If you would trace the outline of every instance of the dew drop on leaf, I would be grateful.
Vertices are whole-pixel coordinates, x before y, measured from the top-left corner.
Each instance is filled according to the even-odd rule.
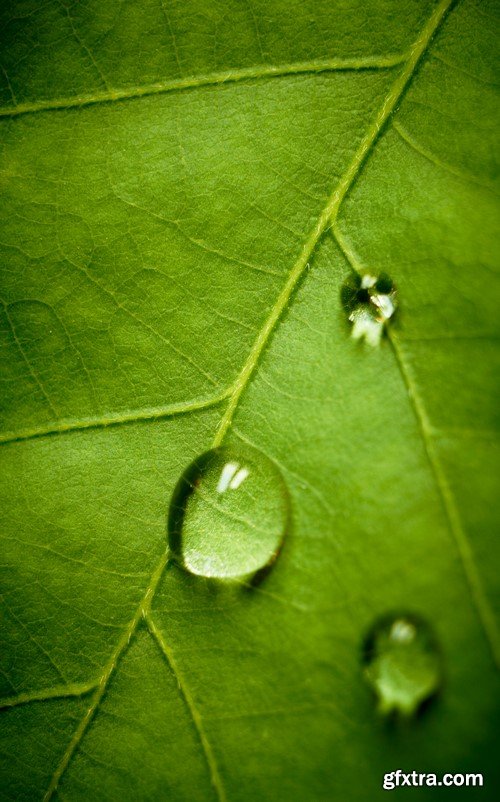
[[[365,677],[374,690],[378,700],[378,710],[384,714],[394,712],[409,716],[417,712],[421,705],[438,691],[442,681],[442,665],[441,654],[433,632],[426,622],[414,615],[389,615],[377,621],[368,634],[364,642],[363,655]]]
[[[170,505],[168,527],[170,547],[176,559],[187,571],[200,576],[227,579],[249,576],[262,572],[273,564],[281,548],[286,531],[289,514],[289,498],[286,486],[278,467],[258,449],[246,447],[236,449],[225,447],[213,449],[201,455],[187,467],[177,484]]]
[[[382,274],[378,277],[368,274],[352,276],[343,286],[341,296],[343,305],[351,325],[351,337],[356,340],[363,340],[369,345],[374,347],[379,345],[385,328],[397,310],[397,294],[393,283],[387,275]]]

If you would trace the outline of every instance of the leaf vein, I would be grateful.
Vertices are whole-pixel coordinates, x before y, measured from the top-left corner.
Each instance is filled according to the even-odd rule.
[[[458,552],[473,602],[491,651],[495,664],[500,667],[500,635],[494,614],[482,583],[480,575],[476,567],[474,556],[467,534],[464,528],[442,464],[434,444],[436,433],[430,422],[425,405],[421,398],[417,388],[417,384],[412,375],[397,337],[389,327],[387,333],[394,352],[397,363],[408,392],[421,435],[424,447],[441,499],[450,531]],[[360,260],[337,229],[333,234],[347,262],[355,273],[361,275],[365,272]]]
[[[60,781],[82,741],[88,728],[91,724],[105,694],[111,678],[116,670],[120,660],[127,648],[142,618],[146,616],[156,589],[162,577],[168,562],[168,552],[165,552],[157,563],[143,596],[132,618],[123,632],[97,684],[96,690],[90,705],[72,736],[64,753],[52,776],[42,802],[49,802],[56,791]]]
[[[0,699],[0,709],[12,708],[21,705],[39,701],[41,702],[59,698],[82,696],[95,689],[97,681],[91,681],[86,683],[74,683],[46,688],[18,694],[19,695],[6,697]]]
[[[433,153],[420,144],[399,122],[393,122],[392,127],[402,140],[417,153],[428,161],[442,170],[468,183],[476,185],[498,196],[499,193],[492,187],[482,182],[472,174],[461,170],[452,165],[443,161]]]
[[[212,748],[204,730],[201,716],[195,705],[194,700],[180,673],[170,648],[150,615],[146,613],[145,618],[149,630],[159,649],[166,661],[177,682],[199,739],[209,771],[211,783],[216,792],[219,802],[226,802],[227,798]]]
[[[186,414],[190,412],[215,407],[229,396],[232,388],[228,387],[224,392],[207,398],[133,410],[127,410],[115,413],[108,413],[101,416],[92,417],[59,419],[40,426],[13,432],[7,432],[0,435],[0,445],[23,441],[51,435],[62,434],[68,432],[103,428],[139,422],[155,420]]]
[[[43,396],[50,410],[55,417],[57,417],[57,412],[38,375],[34,369],[17,334],[13,321],[8,311],[8,305],[2,301],[6,319],[12,335],[15,344],[26,366],[31,377]]]
[[[352,160],[332,193],[307,239],[288,277],[252,347],[248,357],[237,379],[225,413],[215,436],[214,447],[219,446],[230,427],[241,396],[245,389],[275,328],[285,311],[305,272],[318,243],[328,226],[334,223],[343,200],[355,182],[368,156],[372,150],[390,116],[401,98],[432,38],[454,0],[441,0],[430,17],[413,46],[408,59],[386,96],[382,105],[369,126],[358,147]]]
[[[94,278],[90,272],[83,266],[78,264],[63,254],[61,254],[65,260],[75,268],[79,272],[85,276],[89,282],[100,289],[103,294],[111,299],[118,309],[119,309],[136,322],[155,337],[157,337],[186,362],[199,372],[213,385],[217,384],[216,380],[190,357],[179,348],[168,338],[163,335],[153,327],[116,298],[112,291],[107,288],[102,282]]]
[[[402,63],[405,58],[403,54],[391,54],[387,56],[369,56],[364,58],[332,59],[284,64],[279,66],[267,65],[221,71],[208,74],[175,79],[139,86],[97,92],[92,95],[83,95],[64,98],[57,98],[45,101],[21,103],[14,107],[0,107],[0,117],[13,117],[26,114],[72,108],[98,104],[137,99],[141,97],[238,82],[295,75],[345,71],[389,69]]]
[[[385,99],[383,104],[362,140],[353,159],[320,215],[318,220],[307,239],[291,272],[256,340],[229,397],[228,406],[215,435],[214,447],[221,443],[232,422],[233,416],[242,394],[276,325],[280,319],[292,296],[322,235],[337,214],[342,201],[354,182],[364,162],[379,136],[380,132],[402,95],[431,39],[454,0],[441,0],[418,37],[402,70]],[[62,758],[53,775],[43,801],[49,802],[92,720],[121,657],[142,618],[146,620],[151,629],[150,609],[151,603],[168,563],[168,552],[164,553],[154,570],[143,597],[134,615],[119,641],[102,675],[92,703],[76,730]],[[204,744],[205,754],[210,763],[212,778],[221,802],[227,799],[210,746],[207,740]],[[177,674],[174,661],[169,660],[172,670]],[[198,714],[194,707],[190,706],[191,715]],[[170,651],[167,646],[166,658]]]

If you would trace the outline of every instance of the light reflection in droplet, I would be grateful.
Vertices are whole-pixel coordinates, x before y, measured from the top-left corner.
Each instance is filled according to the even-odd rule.
[[[233,578],[251,575],[272,564],[280,550],[286,532],[289,510],[288,493],[281,474],[275,463],[258,450],[246,446],[240,449],[223,447],[206,452],[189,465],[181,477],[174,492],[169,513],[169,540],[170,546],[179,563],[189,572],[208,577]]]

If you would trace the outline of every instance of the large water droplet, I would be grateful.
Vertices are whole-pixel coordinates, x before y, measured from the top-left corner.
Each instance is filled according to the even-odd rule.
[[[354,340],[363,340],[372,346],[378,346],[387,323],[393,316],[397,308],[397,296],[395,288],[390,278],[383,273],[378,277],[366,274],[352,276],[344,285],[342,289],[342,301],[352,327],[351,335]]]
[[[434,635],[429,625],[416,616],[410,615],[389,615],[376,622],[370,631],[364,643],[365,676],[377,695],[379,711],[386,714],[396,710],[407,716],[415,713],[423,702],[435,694],[442,682],[442,664],[441,655]]]
[[[181,477],[174,491],[169,512],[169,541],[171,549],[180,564],[190,572],[202,576],[228,579],[254,575],[270,566],[278,555],[285,535],[289,512],[289,496],[281,474],[275,464],[257,449],[246,447],[237,449],[222,447],[211,450],[203,454],[190,464]]]

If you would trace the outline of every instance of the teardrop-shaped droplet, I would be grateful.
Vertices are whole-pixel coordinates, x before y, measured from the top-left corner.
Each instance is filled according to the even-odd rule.
[[[289,512],[289,496],[282,476],[276,465],[260,451],[251,447],[237,448],[220,447],[206,452],[189,465],[181,477],[174,491],[169,512],[169,546],[180,564],[191,573],[203,576],[227,579],[253,575],[271,565],[278,555],[286,530]]]
[[[364,645],[365,676],[378,697],[379,711],[386,714],[396,710],[407,716],[415,713],[424,702],[436,693],[442,682],[442,664],[441,655],[434,635],[429,625],[414,615],[389,615],[376,623],[369,632]]]
[[[344,285],[342,289],[342,301],[350,323],[352,324],[351,337],[356,340],[363,340],[370,346],[378,346],[386,326],[397,310],[397,295],[392,280],[385,274],[377,276],[366,274],[352,276]]]

